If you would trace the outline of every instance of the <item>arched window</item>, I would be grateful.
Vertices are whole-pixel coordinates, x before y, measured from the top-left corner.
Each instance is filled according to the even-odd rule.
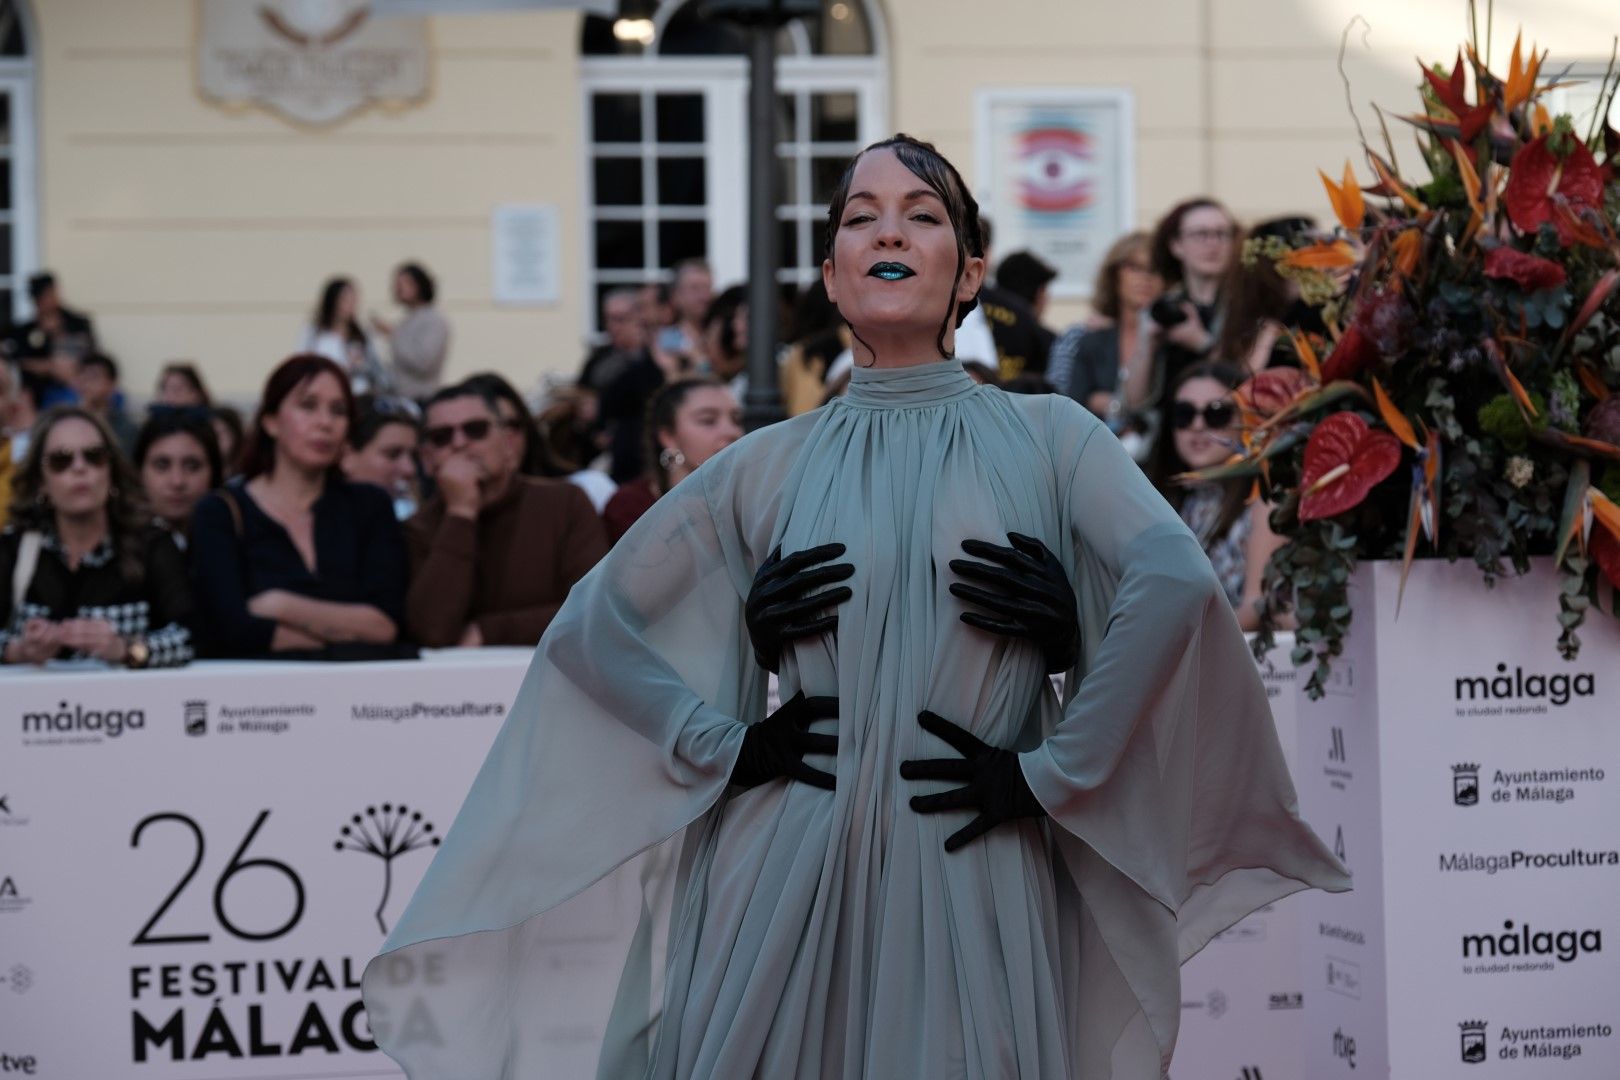
[[[37,206],[35,188],[33,69],[30,14],[21,0],[0,0],[0,326],[10,325],[21,313],[31,310],[26,294],[26,278],[37,266]]]
[[[654,15],[655,36],[648,46],[614,37],[612,19],[586,15],[581,38],[585,98],[587,266],[593,304],[592,326],[599,325],[601,295],[611,288],[660,280],[681,259],[703,257],[714,267],[717,286],[741,281],[747,269],[747,75],[745,38],[731,25],[702,17],[699,0],[665,0]],[[827,199],[852,154],[881,136],[887,113],[883,26],[876,10],[860,0],[824,0],[819,16],[791,21],[778,35],[776,154],[779,164],[780,282],[804,286],[819,277]]]

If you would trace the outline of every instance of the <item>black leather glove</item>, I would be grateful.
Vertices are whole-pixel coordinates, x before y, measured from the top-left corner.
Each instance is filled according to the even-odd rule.
[[[1048,816],[1033,795],[1023,775],[1016,752],[989,746],[971,733],[926,709],[917,716],[923,729],[945,741],[963,757],[957,758],[910,760],[901,763],[900,776],[908,780],[958,780],[966,785],[940,794],[912,796],[910,806],[916,812],[923,814],[966,809],[978,810],[976,818],[945,840],[945,850],[952,853],[1001,824],[1018,818]]]
[[[853,592],[845,586],[810,594],[813,589],[852,577],[855,568],[849,563],[818,565],[845,553],[843,544],[834,543],[800,551],[782,559],[779,546],[758,569],[745,604],[745,620],[758,664],[769,671],[778,672],[784,644],[795,639],[835,631],[838,616],[832,614],[816,617],[816,612],[849,599]]]
[[[991,633],[1028,639],[1040,647],[1046,658],[1046,673],[1067,671],[1078,661],[1079,632],[1076,596],[1059,559],[1037,538],[1009,532],[1012,547],[1003,547],[979,540],[964,540],[962,550],[996,565],[960,559],[950,561],[949,566],[957,574],[992,587],[987,589],[964,583],[952,583],[948,590],[960,599],[987,609],[992,616],[970,611],[959,616],[963,622]]]
[[[837,719],[839,700],[835,697],[807,697],[801,691],[762,721],[749,725],[731,776],[731,783],[747,788],[785,777],[830,790],[835,788],[835,776],[805,764],[802,758],[807,753],[837,755],[837,736],[809,732],[808,726],[816,719]]]

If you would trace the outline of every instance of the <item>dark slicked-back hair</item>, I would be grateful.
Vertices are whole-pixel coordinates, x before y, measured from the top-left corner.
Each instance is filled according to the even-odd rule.
[[[969,256],[983,258],[984,244],[978,205],[958,171],[932,144],[902,133],[868,146],[851,160],[831,196],[828,209],[825,258],[833,262],[836,237],[849,196],[854,172],[861,157],[875,150],[888,150],[941,199],[956,237],[957,264],[950,295],[954,298]],[[977,304],[977,296],[954,304],[954,310],[947,310],[936,341],[936,347],[942,357],[949,357],[943,342],[953,317],[957,328]]]

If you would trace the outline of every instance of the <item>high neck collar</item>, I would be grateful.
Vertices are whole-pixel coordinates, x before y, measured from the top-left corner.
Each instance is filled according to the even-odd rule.
[[[973,393],[979,387],[966,372],[961,361],[953,359],[895,368],[856,367],[853,371],[845,401],[854,405],[871,408],[895,408],[936,406],[963,398]]]

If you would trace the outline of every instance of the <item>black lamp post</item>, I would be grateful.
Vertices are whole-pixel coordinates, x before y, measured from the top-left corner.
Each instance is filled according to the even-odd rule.
[[[747,361],[748,387],[743,404],[745,426],[752,431],[783,418],[775,356],[779,332],[779,297],[776,279],[778,250],[776,171],[775,92],[776,33],[791,19],[818,14],[821,0],[709,0],[702,9],[707,16],[732,22],[743,28],[748,40],[749,72],[749,275],[748,288],[749,328]]]

